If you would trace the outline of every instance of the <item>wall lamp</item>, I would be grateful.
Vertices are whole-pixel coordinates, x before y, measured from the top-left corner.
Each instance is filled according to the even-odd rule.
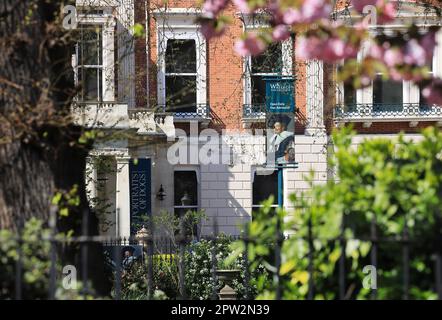
[[[159,191],[157,192],[156,196],[158,200],[163,201],[166,196],[166,194],[162,185],[161,183]]]

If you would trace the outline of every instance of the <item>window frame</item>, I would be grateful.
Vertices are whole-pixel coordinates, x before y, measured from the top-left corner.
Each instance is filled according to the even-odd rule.
[[[198,87],[197,83],[198,81],[198,77],[197,66],[195,66],[195,72],[191,73],[185,72],[167,72],[167,59],[165,59],[165,79],[164,87],[165,85],[165,101],[166,109],[168,104],[167,97],[167,78],[170,77],[195,77],[195,113],[198,103],[197,93]],[[167,46],[169,41],[172,40],[185,40],[183,41],[189,40],[194,41],[195,47],[195,53],[197,56],[197,44],[195,40],[193,39],[166,39],[166,45],[165,58],[167,57]],[[180,107],[186,107],[181,105]]]
[[[288,37],[290,38],[281,42],[282,58],[282,69],[281,76],[293,76],[293,41],[292,37]],[[244,105],[252,105],[252,57],[248,56],[243,58],[243,67],[244,81],[243,85],[244,89]],[[258,13],[256,14],[246,14],[242,15],[243,27],[243,31],[251,31],[255,30],[257,31],[261,28],[271,27],[266,20],[266,14],[262,13]],[[264,74],[269,76],[274,75],[280,75],[277,73],[268,74]]]
[[[420,91],[418,86],[407,80],[402,80],[402,104],[404,107],[404,111],[410,104],[421,106],[420,97]],[[356,90],[356,105],[362,104],[371,106],[372,110],[375,105],[374,100],[374,80],[372,80],[370,85],[364,88]],[[438,58],[442,59],[442,29],[435,35],[439,39],[433,55],[432,62],[432,75],[442,74],[442,70],[437,62]],[[338,105],[344,106],[345,108],[349,107],[345,103],[345,94],[344,83],[340,82],[337,87]],[[368,53],[370,48],[370,42],[366,41],[361,45],[361,50],[358,52],[357,59],[360,63]],[[395,26],[383,25],[385,33],[392,33],[403,29],[403,26]],[[376,30],[374,29],[369,30],[372,34],[376,34]],[[424,32],[426,28],[420,27],[420,31]],[[341,67],[344,63],[343,59],[340,63]],[[383,104],[375,104],[379,106]]]
[[[157,92],[158,104],[165,113],[166,97],[166,65],[165,60],[167,45],[167,40],[171,39],[184,40],[194,40],[196,47],[196,69],[197,73],[196,82],[196,96],[197,112],[193,113],[185,113],[184,117],[188,116],[192,118],[198,117],[198,105],[207,105],[207,44],[205,38],[199,30],[199,25],[195,24],[195,19],[198,15],[199,11],[195,9],[190,9],[172,8],[165,11],[154,11],[154,16],[157,21],[157,63],[158,67],[157,76]]]
[[[116,25],[115,18],[110,13],[104,13],[102,14],[77,14],[78,29],[85,25],[97,25],[101,27],[101,65],[80,65],[78,50],[79,44],[75,44],[75,52],[72,56],[72,65],[74,72],[74,83],[77,87],[79,83],[79,68],[96,68],[100,66],[102,76],[100,81],[102,90],[101,95],[101,101],[98,94],[98,100],[83,100],[80,94],[75,97],[75,101],[82,103],[90,103],[115,102],[115,41],[115,29]]]

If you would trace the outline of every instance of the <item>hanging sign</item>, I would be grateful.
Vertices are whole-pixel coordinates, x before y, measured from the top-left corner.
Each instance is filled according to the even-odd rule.
[[[266,119],[267,153],[267,165],[295,164],[295,147],[294,143],[295,123],[295,110],[293,77],[286,77],[276,76],[263,79],[266,81]]]

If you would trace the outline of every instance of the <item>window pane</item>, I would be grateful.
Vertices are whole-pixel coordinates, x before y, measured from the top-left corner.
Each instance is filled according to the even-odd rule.
[[[277,204],[278,198],[277,200],[278,192],[278,173],[276,169],[272,174],[268,175],[259,175],[255,173],[253,185],[253,205],[259,205],[263,201],[267,199],[272,195],[274,196],[274,204]]]
[[[266,90],[265,83],[265,79],[264,81],[265,76],[253,76],[251,77],[252,95],[252,104],[264,104],[265,102]]]
[[[373,104],[390,104],[389,108],[402,109],[403,98],[402,81],[384,80],[382,78],[379,74],[373,84]]]
[[[102,70],[97,68],[79,68],[79,82],[82,87],[82,95],[83,101],[102,101]]]
[[[275,43],[269,46],[269,47],[265,52],[260,55],[251,58],[252,64],[252,73],[277,73],[282,71],[282,45],[279,41],[279,43]]]
[[[187,205],[194,206],[198,206],[198,188],[196,172],[194,171],[174,171],[174,206],[181,206],[182,204],[181,200],[186,192],[191,202]]]
[[[102,65],[102,36],[101,38],[102,27],[99,25],[84,25],[81,29],[81,34],[79,56],[79,61],[80,65]]]
[[[166,103],[168,111],[175,112],[196,112],[196,76],[166,76]]]
[[[346,106],[351,105],[353,105],[357,103],[356,96],[356,91],[353,85],[352,84],[344,83],[344,103]]]
[[[196,73],[196,47],[195,40],[186,40],[170,39],[167,41],[166,56],[166,73]]]

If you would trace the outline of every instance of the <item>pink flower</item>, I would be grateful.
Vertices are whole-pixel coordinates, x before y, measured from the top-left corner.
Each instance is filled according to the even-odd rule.
[[[234,46],[235,51],[240,55],[243,56],[254,55],[252,56],[258,55],[263,52],[266,48],[266,46],[265,42],[261,39],[254,33],[248,33],[246,39],[237,41]]]
[[[328,18],[332,11],[332,7],[330,3],[326,0],[304,0],[303,4],[301,8],[301,14],[305,23],[309,23],[322,18]]]
[[[290,32],[288,28],[288,26],[280,24],[273,28],[272,36],[273,40],[278,41],[283,41],[289,38],[290,36]]]
[[[305,60],[316,59],[321,55],[321,52],[323,48],[323,41],[316,37],[300,37],[297,42],[296,44],[296,48],[295,53],[298,58],[301,59]]]
[[[404,60],[404,58],[403,54],[399,48],[390,48],[385,51],[383,59],[386,65],[390,67],[392,67],[396,65],[400,65],[403,64]]]
[[[426,53],[426,58],[427,60],[431,60],[433,56],[434,50],[436,46],[436,35],[434,31],[431,31],[427,33],[419,40],[421,46],[422,46]]]
[[[420,45],[416,39],[412,39],[406,43],[404,50],[404,61],[406,64],[413,65],[424,66],[426,63],[426,56],[427,56],[424,48]]]
[[[243,13],[250,13],[252,11],[249,6],[247,2],[247,0],[233,0],[233,2],[238,9]]]
[[[435,104],[441,106],[442,106],[442,79],[438,78],[435,78],[430,84],[423,88],[422,93],[423,96],[428,104]]]
[[[297,23],[303,23],[307,24],[323,18],[328,18],[332,11],[332,7],[330,3],[326,0],[305,0],[302,4],[299,9],[295,8],[289,8],[283,12],[283,23],[290,25]]]
[[[380,9],[381,13],[378,17],[378,23],[382,24],[383,23],[395,21],[394,20],[397,14],[397,9],[396,4],[395,4],[391,2],[385,3],[386,2],[381,2],[382,0],[379,1],[383,4],[379,5],[378,3],[378,8]]]
[[[382,60],[384,55],[384,49],[383,47],[378,45],[375,43],[374,43],[370,46],[369,51],[369,55],[375,59]]]
[[[335,62],[342,59],[348,58],[352,58],[356,57],[358,50],[354,47],[338,37],[334,36],[334,37],[324,40],[320,39],[316,37],[309,37],[307,38],[303,37],[298,40],[296,51],[296,54],[298,58],[306,60],[315,59],[323,60],[329,62]]]
[[[225,8],[228,2],[228,0],[205,0],[204,4],[203,5],[203,10],[208,12],[214,15],[216,15],[222,10]]]
[[[295,23],[299,23],[300,20],[301,22],[301,15],[299,11],[292,8],[288,8],[283,14],[283,22],[288,25],[291,25]]]
[[[335,38],[331,38],[326,41],[326,42],[324,46],[324,50],[322,52],[322,56],[323,60],[328,61],[333,61],[341,59],[345,54],[345,43],[341,39]]]

